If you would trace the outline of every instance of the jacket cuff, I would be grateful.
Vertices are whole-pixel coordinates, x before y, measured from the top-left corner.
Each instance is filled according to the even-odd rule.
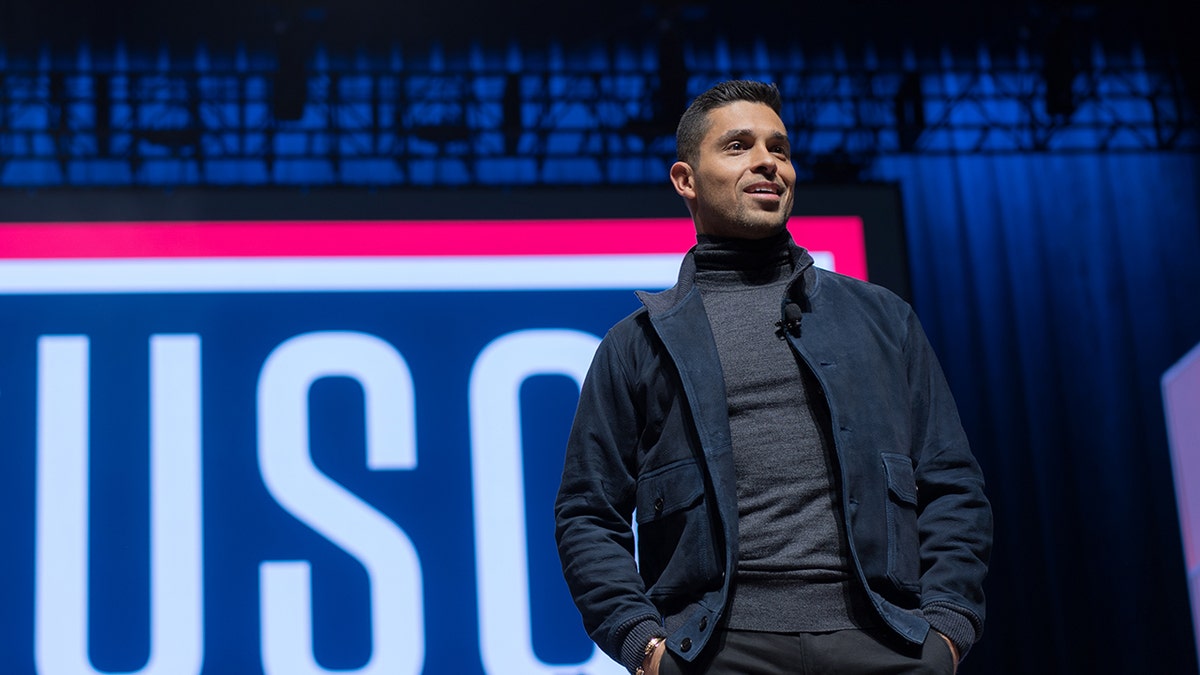
[[[960,662],[965,659],[970,648],[980,638],[982,631],[982,621],[976,616],[966,613],[960,608],[949,603],[933,602],[922,607],[922,612],[932,629],[946,636],[957,648]]]
[[[637,623],[627,632],[622,644],[621,653],[621,664],[632,673],[643,664],[645,647],[653,637],[665,637],[666,635],[661,625],[655,620],[646,619]]]

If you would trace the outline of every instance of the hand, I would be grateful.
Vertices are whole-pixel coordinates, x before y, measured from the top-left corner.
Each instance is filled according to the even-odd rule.
[[[952,654],[954,665],[954,671],[956,674],[959,661],[959,653],[953,642],[945,635],[937,631],[933,631],[942,639],[946,642]]]

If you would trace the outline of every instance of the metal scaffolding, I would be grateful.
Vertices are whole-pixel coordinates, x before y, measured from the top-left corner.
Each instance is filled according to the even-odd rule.
[[[944,54],[936,64],[836,56],[816,62],[778,57],[662,70],[652,50],[607,48],[580,58],[517,54],[493,59],[476,54],[406,61],[395,55],[335,58],[319,52],[302,64],[242,52],[213,56],[201,49],[184,62],[161,55],[139,58],[119,52],[99,59],[83,52],[65,64],[46,55],[24,62],[0,58],[0,187],[79,186],[357,186],[627,184],[660,179],[674,158],[673,125],[687,98],[728,76],[776,81],[786,101],[782,116],[792,135],[797,167],[817,177],[859,172],[878,157],[905,153],[942,154],[1193,152],[1200,148],[1200,122],[1175,67],[1148,66],[1136,51],[1117,58],[1095,47],[1090,62],[1067,70],[1020,54],[996,64],[983,49],[971,60]]]

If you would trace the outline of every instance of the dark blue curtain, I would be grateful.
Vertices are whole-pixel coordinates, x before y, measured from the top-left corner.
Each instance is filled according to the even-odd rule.
[[[1160,375],[1200,339],[1200,159],[1188,154],[1143,154],[885,158],[876,165],[876,178],[900,182],[905,203],[915,303],[954,389],[966,427],[986,473],[996,517],[995,553],[988,583],[989,619],[984,638],[963,666],[968,673],[1195,673],[1197,666],[1160,389]]]

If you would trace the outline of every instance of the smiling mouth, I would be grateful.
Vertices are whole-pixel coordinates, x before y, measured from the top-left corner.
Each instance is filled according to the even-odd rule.
[[[768,195],[774,197],[780,197],[784,191],[781,187],[772,183],[759,183],[748,187],[743,191],[751,195]]]
[[[774,184],[759,184],[748,187],[743,192],[755,196],[765,196],[777,198],[781,197],[784,189]]]

